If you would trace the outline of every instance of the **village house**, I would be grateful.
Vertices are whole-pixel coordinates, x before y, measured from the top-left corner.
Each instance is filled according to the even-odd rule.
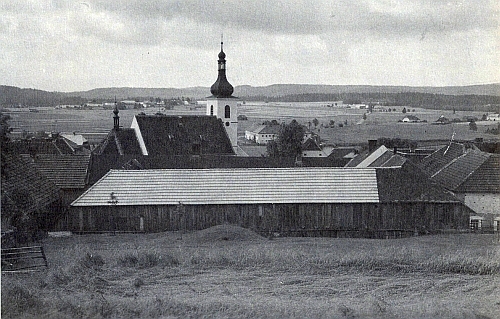
[[[492,114],[488,114],[487,116],[487,120],[490,121],[500,121],[500,114],[495,114],[496,113]]]
[[[266,145],[270,141],[274,141],[277,137],[280,130],[280,125],[257,125],[245,131],[245,138],[256,143],[260,145]]]
[[[400,167],[408,160],[403,156],[398,154],[396,149],[391,150],[384,145],[382,145],[377,148],[376,145],[377,140],[371,140],[369,144],[369,150],[362,153],[352,158],[345,166],[348,167],[364,168],[371,167]]]
[[[467,148],[462,144],[456,143],[451,143],[423,159],[420,164],[421,168],[428,175],[430,179],[452,192],[473,212],[470,217],[471,228],[477,230],[499,230],[500,216],[500,212],[498,208],[500,207],[500,156],[497,154],[488,153],[480,151],[474,146]]]
[[[404,117],[401,121],[401,122],[406,123],[418,123],[422,121],[417,117],[413,115],[408,115]]]
[[[24,161],[20,156],[10,151],[2,150],[1,155],[2,170],[1,171],[1,196],[2,200],[1,207],[2,231],[15,227],[20,226],[25,229],[30,229],[32,225],[39,225],[41,229],[47,230],[52,228],[60,216],[62,207],[61,202],[60,190],[55,184],[40,173],[34,166],[29,163]]]

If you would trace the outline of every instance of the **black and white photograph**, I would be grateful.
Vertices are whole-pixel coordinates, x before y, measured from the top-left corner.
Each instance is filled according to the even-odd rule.
[[[500,319],[500,3],[496,0],[247,0],[7,0],[0,3],[1,318],[158,318],[259,318]]]

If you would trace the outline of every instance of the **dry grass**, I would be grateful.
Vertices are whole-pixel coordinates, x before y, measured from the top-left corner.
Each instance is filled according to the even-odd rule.
[[[2,275],[2,318],[277,318],[496,318],[500,316],[500,247],[497,236],[473,234],[429,236],[392,240],[305,238],[282,238],[267,240],[241,228],[230,226],[220,226],[212,229],[180,236],[176,233],[105,235],[89,235],[47,239],[45,245],[50,267],[46,271],[28,274]]]

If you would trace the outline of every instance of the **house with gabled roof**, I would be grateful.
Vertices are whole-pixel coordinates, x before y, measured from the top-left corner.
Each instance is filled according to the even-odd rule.
[[[420,166],[430,179],[452,192],[470,208],[473,212],[470,219],[472,229],[491,230],[499,231],[500,217],[500,156],[497,154],[488,153],[480,151],[474,147],[468,148],[461,144],[456,143],[453,143],[440,149],[422,160]]]
[[[467,229],[470,210],[447,191],[431,183],[412,165],[396,168],[266,168],[125,170],[112,170],[72,203],[70,211],[71,230],[77,232],[114,231],[138,231],[153,232],[171,230],[190,230],[201,229],[224,223],[236,224],[262,233],[277,232],[289,235],[293,234],[328,236],[364,236],[375,237],[389,234],[412,235],[415,231],[430,232],[446,229]]]
[[[45,230],[50,229],[55,225],[60,217],[61,212],[60,189],[50,180],[43,175],[32,165],[26,162],[18,155],[14,153],[1,151],[1,189],[2,229],[13,227],[31,228],[22,224],[28,220]]]
[[[274,125],[256,125],[245,131],[245,138],[256,143],[260,145],[266,145],[270,141],[272,141],[276,139],[279,133],[281,125]]]
[[[90,164],[90,154],[84,155],[71,155],[67,154],[63,155],[45,154],[38,154],[33,157],[28,155],[21,155],[24,161],[28,163],[38,170],[42,175],[57,186],[61,191],[62,206],[67,206],[80,195],[81,195],[88,185],[88,176]]]
[[[366,168],[367,167],[400,167],[408,160],[403,156],[397,154],[397,150],[392,150],[388,149],[385,145],[381,145],[381,146],[372,151],[365,152],[351,159],[346,165],[346,167]]]

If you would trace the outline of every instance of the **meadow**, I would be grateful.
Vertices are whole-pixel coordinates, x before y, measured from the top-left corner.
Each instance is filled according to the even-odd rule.
[[[25,274],[2,274],[2,318],[482,318],[500,318],[500,243],[497,235],[477,234],[447,234],[388,240],[329,238],[285,238],[265,239],[247,229],[229,225],[221,225],[204,230],[190,233],[116,234],[75,235],[63,238],[48,238],[43,241],[49,264],[48,269]]]
[[[496,128],[498,123],[490,121],[477,121],[477,131],[470,130],[467,122],[442,125],[432,125],[442,114],[449,119],[461,118],[468,116],[483,117],[481,112],[458,111],[455,113],[448,111],[421,109],[410,109],[406,115],[414,115],[428,123],[403,123],[397,122],[405,116],[402,112],[403,107],[393,107],[397,111],[387,112],[382,112],[378,110],[370,114],[363,121],[364,110],[349,108],[338,108],[326,107],[328,102],[316,103],[281,103],[247,102],[239,107],[238,113],[247,116],[248,120],[239,122],[238,133],[241,144],[245,144],[244,137],[245,131],[254,125],[275,119],[279,122],[289,122],[293,119],[307,126],[316,118],[319,122],[318,126],[311,125],[311,129],[320,135],[325,142],[340,145],[347,145],[367,143],[368,139],[377,139],[383,137],[408,139],[424,141],[449,141],[452,137],[456,140],[473,140],[478,137],[487,140],[499,140],[500,136],[486,133],[487,128]],[[17,132],[24,130],[34,132],[41,131],[86,133],[91,140],[94,135],[99,139],[90,141],[96,143],[113,127],[112,110],[85,110],[41,108],[38,113],[30,112],[26,109],[14,109],[8,114],[12,117],[10,124]],[[120,124],[124,127],[130,127],[134,115],[143,112],[147,114],[154,114],[160,110],[156,108],[150,108],[139,110],[120,110]],[[184,106],[177,106],[173,109],[161,112],[167,115],[204,115],[206,110],[202,107],[194,109]],[[336,123],[332,128],[329,124],[332,120]],[[338,127],[341,122],[344,127]]]

